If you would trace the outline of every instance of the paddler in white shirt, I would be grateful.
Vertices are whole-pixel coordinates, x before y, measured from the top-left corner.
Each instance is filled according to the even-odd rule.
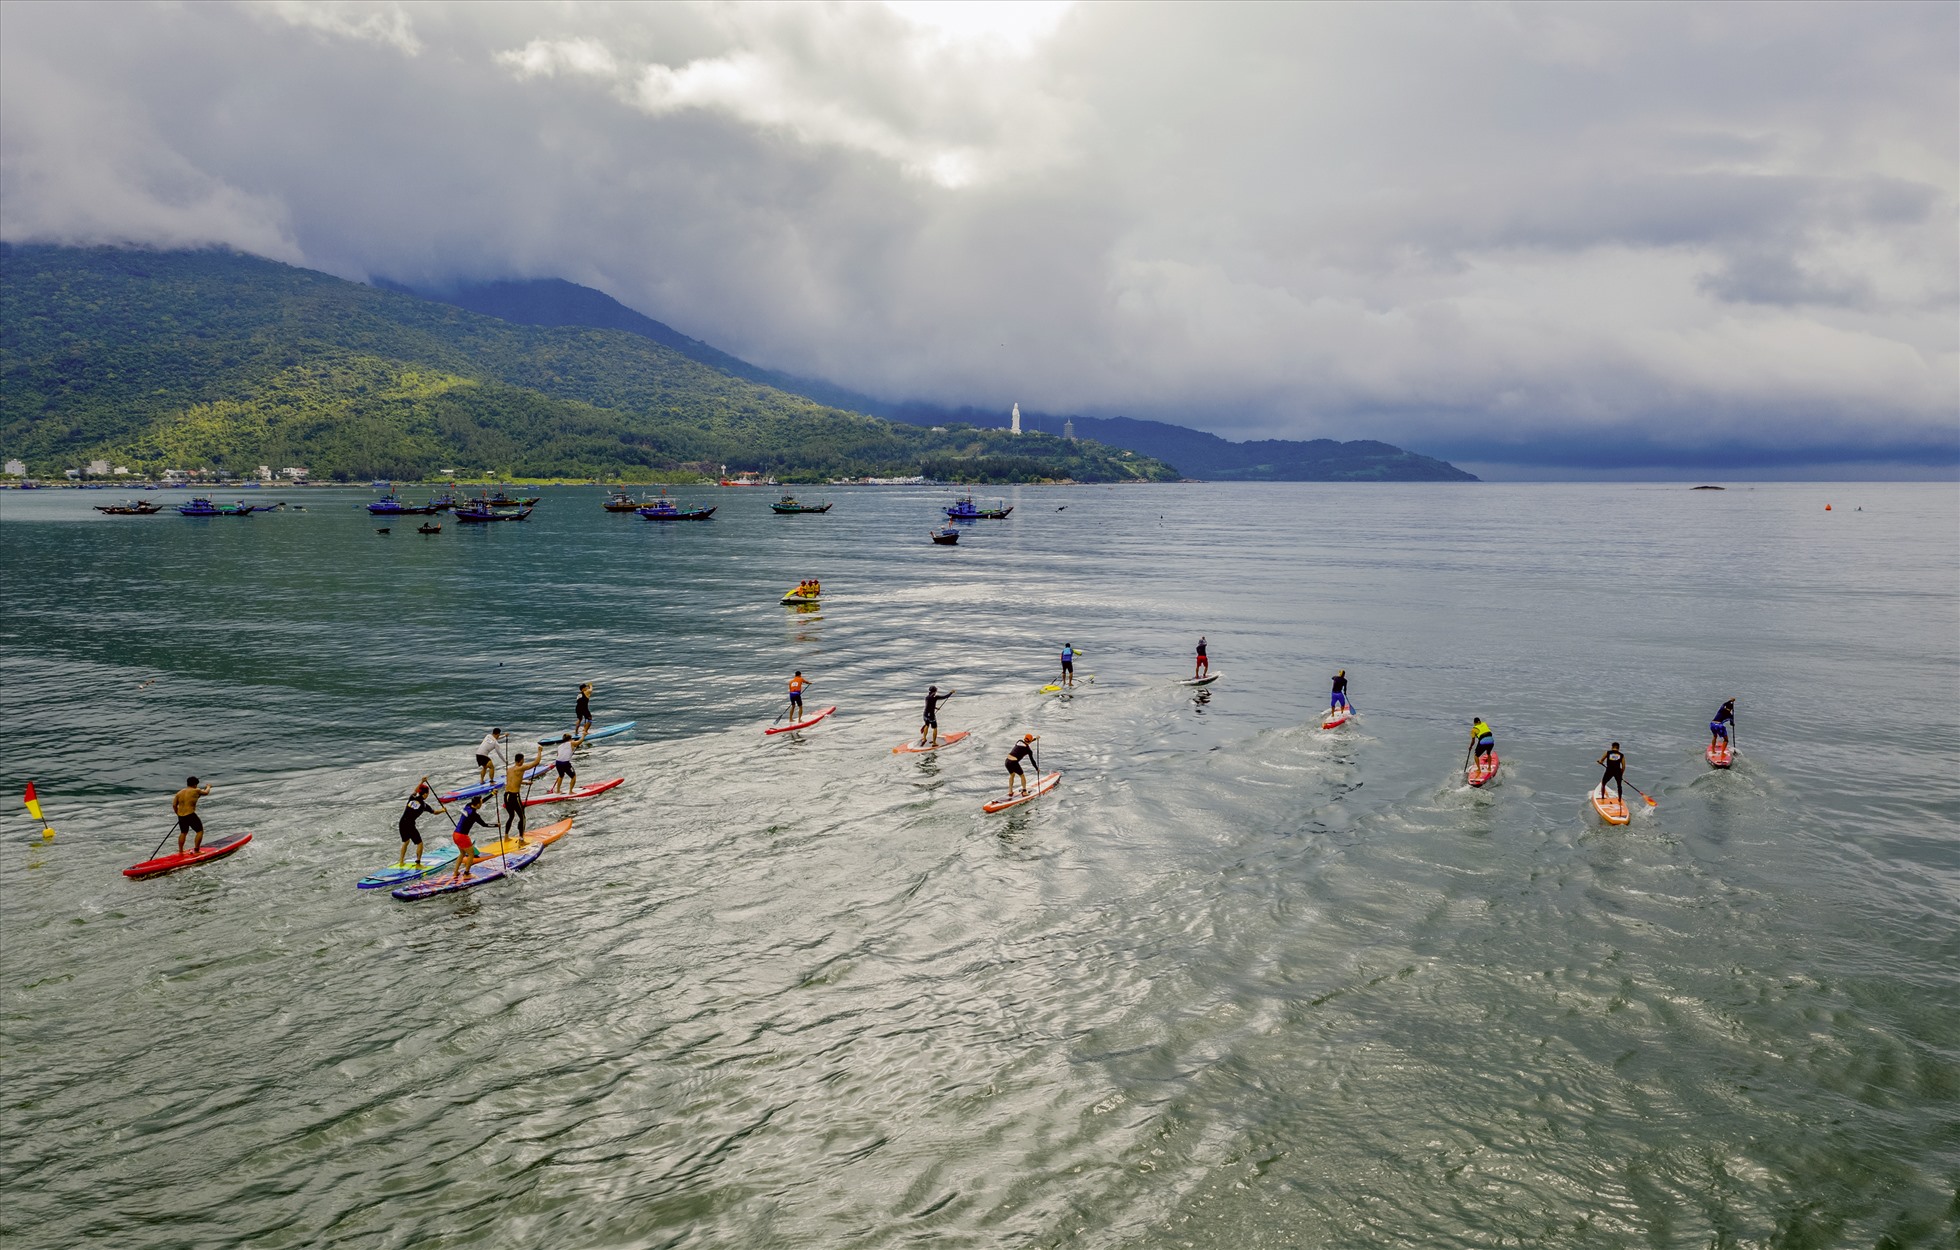
[[[554,761],[554,777],[549,792],[554,795],[559,793],[561,784],[567,784],[567,790],[575,789],[576,775],[573,763],[573,754],[576,744],[570,733],[564,733],[556,749]]]
[[[481,741],[476,750],[475,758],[478,768],[478,783],[494,780],[496,775],[496,765],[501,754],[501,740],[504,736],[501,728],[493,728]]]

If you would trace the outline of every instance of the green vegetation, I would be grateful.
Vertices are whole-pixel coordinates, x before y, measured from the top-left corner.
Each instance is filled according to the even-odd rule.
[[[790,482],[849,476],[935,476],[970,482],[1173,480],[1168,464],[1098,444],[956,426],[935,430],[839,410],[721,371],[636,334],[607,329],[520,326],[427,300],[235,253],[0,246],[0,454],[21,457],[38,476],[101,458],[141,471],[306,466],[315,478],[423,479],[450,469],[521,476],[671,480],[718,468],[762,470]]]

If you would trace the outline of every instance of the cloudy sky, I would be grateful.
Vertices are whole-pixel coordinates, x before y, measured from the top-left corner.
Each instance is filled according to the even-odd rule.
[[[322,3],[47,5],[0,5],[0,233],[7,239],[229,246],[347,276],[405,280],[553,276],[584,283],[737,355],[887,397],[1169,419],[1237,437],[1375,437],[1526,475],[1580,466],[1949,472],[1960,459],[1960,7],[1950,4],[1335,4],[363,5]]]

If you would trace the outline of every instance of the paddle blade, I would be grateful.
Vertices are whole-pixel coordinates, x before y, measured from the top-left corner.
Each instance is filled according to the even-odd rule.
[[[1657,807],[1657,801],[1651,797],[1643,794],[1642,797],[1646,804],[1651,807]]]

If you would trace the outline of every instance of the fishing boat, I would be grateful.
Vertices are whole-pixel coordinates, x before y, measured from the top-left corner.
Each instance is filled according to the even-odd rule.
[[[826,500],[819,504],[804,504],[787,494],[779,501],[770,505],[776,514],[794,514],[805,513],[818,514],[828,512],[834,504]]]
[[[613,491],[602,505],[605,511],[613,513],[626,513],[635,512],[645,505],[647,501],[633,499],[628,493],[621,491]]]
[[[693,509],[680,509],[670,500],[663,497],[636,509],[638,515],[649,521],[688,520],[702,520],[709,519],[717,509],[713,506]]]
[[[979,507],[970,495],[943,510],[946,515],[954,520],[1005,519],[1013,510],[1013,506],[1001,506],[999,502],[991,509]]]
[[[429,524],[425,523],[417,527],[417,533],[427,535],[439,534],[442,528],[440,524]]]
[[[942,545],[956,545],[960,537],[960,530],[948,524],[946,527],[929,531],[929,536],[932,542]]]
[[[445,490],[442,494],[431,499],[429,506],[436,511],[448,511],[457,506],[458,502],[455,498],[452,491]]]
[[[371,515],[431,515],[441,510],[433,505],[414,505],[406,503],[391,493],[365,505]]]
[[[96,505],[94,509],[106,515],[151,515],[162,511],[161,506],[147,501],[130,501],[117,505]]]
[[[230,504],[215,504],[207,497],[195,497],[187,503],[179,506],[176,510],[185,517],[248,516],[260,509],[241,501]]]
[[[504,508],[531,507],[540,502],[540,497],[514,498],[500,490],[496,496],[492,497],[479,496],[475,503],[490,508]]]
[[[467,504],[457,504],[452,515],[456,521],[464,523],[484,523],[504,521],[526,521],[534,509],[530,506],[510,507],[491,506],[487,507],[472,502]]]

